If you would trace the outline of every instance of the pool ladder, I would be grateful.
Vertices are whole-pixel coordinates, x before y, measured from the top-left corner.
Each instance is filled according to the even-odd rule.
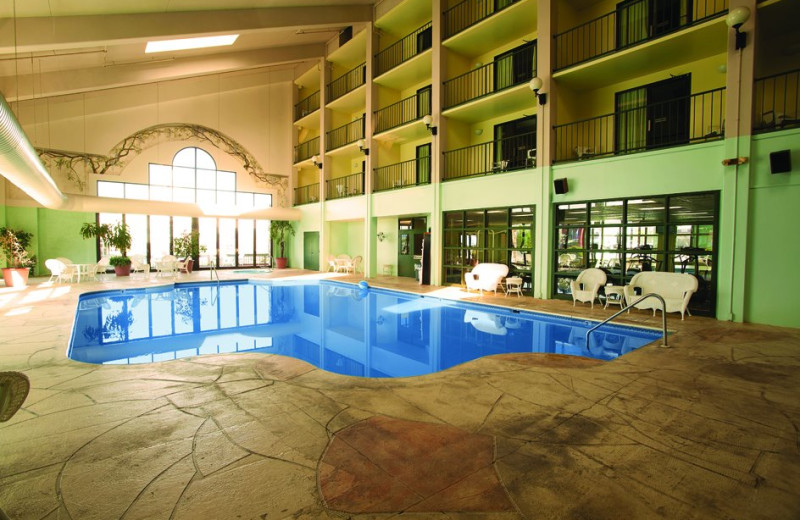
[[[666,303],[662,296],[656,293],[648,293],[629,305],[625,307],[600,323],[589,329],[586,334],[585,344],[588,351],[589,347],[590,334],[599,327],[609,322],[624,312],[627,311],[642,301],[651,297],[657,298],[662,303],[662,311],[663,347],[668,347],[666,319]]]

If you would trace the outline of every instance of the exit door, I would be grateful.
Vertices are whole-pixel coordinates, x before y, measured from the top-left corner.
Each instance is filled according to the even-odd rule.
[[[304,269],[308,270],[319,271],[319,232],[304,232],[303,241],[304,239]]]

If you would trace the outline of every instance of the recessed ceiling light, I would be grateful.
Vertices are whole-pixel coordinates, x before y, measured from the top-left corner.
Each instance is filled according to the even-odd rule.
[[[231,45],[237,40],[238,34],[228,35],[190,38],[147,42],[145,53],[151,53],[213,47]]]

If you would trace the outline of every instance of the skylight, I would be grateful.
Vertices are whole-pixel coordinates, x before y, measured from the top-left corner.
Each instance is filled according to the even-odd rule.
[[[184,50],[213,47],[231,45],[237,40],[239,34],[227,35],[203,37],[189,38],[170,40],[154,41],[148,42],[145,51],[147,53],[151,53]]]

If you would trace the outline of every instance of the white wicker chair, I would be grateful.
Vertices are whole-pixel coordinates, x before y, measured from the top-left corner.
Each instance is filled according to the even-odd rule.
[[[606,283],[607,279],[606,273],[600,269],[594,268],[590,268],[581,272],[575,280],[570,282],[571,291],[573,300],[573,307],[577,301],[586,302],[590,302],[592,307],[595,299],[598,299],[598,293],[600,288]]]
[[[178,269],[178,262],[176,257],[172,255],[164,255],[155,265],[157,272],[157,276],[164,276],[168,275],[173,277],[177,275]]]

